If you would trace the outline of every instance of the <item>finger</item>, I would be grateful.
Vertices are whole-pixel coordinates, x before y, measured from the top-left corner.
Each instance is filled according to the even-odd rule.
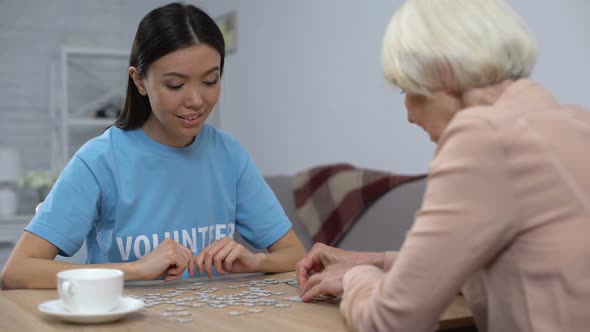
[[[299,280],[299,279],[307,274],[307,255],[305,255],[296,265],[295,267],[297,279]]]
[[[306,283],[309,276],[308,272],[309,268],[309,260],[307,254],[301,261],[296,264],[296,274],[298,282],[300,286],[301,287]]]
[[[184,272],[190,265],[192,261],[192,253],[187,247],[183,246],[176,242],[170,247],[169,265],[166,271],[168,277],[180,277]]]
[[[205,258],[208,252],[212,250],[216,250],[217,247],[221,245],[222,247],[224,242],[228,242],[232,238],[226,237],[222,239],[214,242],[209,245],[201,250],[195,259],[195,266],[196,264],[198,271],[199,269],[199,274],[203,274],[203,264],[205,264]]]
[[[242,246],[238,246],[233,250],[229,253],[224,262],[224,266],[227,271],[232,272],[233,272],[233,263],[237,260],[241,258],[244,253],[244,251]]]
[[[181,275],[177,272],[179,272],[179,268],[175,265],[171,265],[168,269],[165,270],[164,275],[164,281],[168,281],[177,279]]]
[[[223,267],[223,263],[226,258],[231,251],[236,247],[237,243],[233,242],[230,242],[215,255],[214,260],[214,265],[218,273],[225,274],[226,272]]]
[[[174,249],[173,254],[173,261],[172,259],[170,266],[174,265],[175,266],[174,270],[180,273],[184,272],[188,264],[186,255],[183,250],[182,246],[177,245]]]
[[[184,254],[180,251],[176,250],[174,253],[174,257],[169,264],[170,264],[166,271],[168,275],[179,275],[183,273],[186,268],[186,257],[184,257]]]
[[[172,281],[179,279],[181,275],[178,275],[168,274],[165,278],[164,280],[165,282]]]
[[[187,258],[187,267],[189,271],[189,274],[191,277],[194,276],[194,265],[195,267],[194,260],[194,255],[192,251],[187,247],[183,246],[183,249]]]
[[[216,254],[217,254],[217,250],[212,250],[215,248],[213,248],[209,250],[204,254],[204,262],[203,264],[205,272],[209,278],[212,278],[213,276],[212,268],[213,264],[213,260]]]
[[[194,259],[194,263],[196,267],[198,270],[199,274],[203,274],[203,263],[205,251],[203,249]]]
[[[228,243],[232,241],[233,240],[229,237],[224,237],[223,239],[215,241],[207,247],[205,249],[213,250],[217,252],[218,251],[222,248],[226,246]]]
[[[169,276],[176,276],[180,275],[180,273],[181,269],[177,267],[171,267],[166,271],[166,275]]]
[[[195,258],[194,261],[195,261],[195,265],[197,268],[199,272],[199,274],[203,274],[203,267],[205,254],[208,252],[209,248],[210,247],[203,248],[199,253]]]
[[[183,274],[190,266],[190,262],[192,261],[192,254],[189,249],[183,246],[179,246],[177,249],[177,254],[181,263],[179,266],[180,268],[178,272],[179,274]]]
[[[210,255],[210,251],[215,249],[215,242],[207,247],[201,250],[199,254],[197,256],[195,260],[195,264],[198,270],[199,270],[199,274],[202,274],[206,272],[204,268],[205,261],[207,256]]]
[[[325,282],[319,282],[305,292],[305,294],[300,295],[301,300],[305,302],[311,301],[312,300],[316,297],[322,295],[333,295],[328,292],[328,289],[326,289]]]
[[[205,267],[204,269],[210,277],[212,276],[210,267],[208,271],[206,266],[210,266],[211,261],[215,254],[229,242],[231,241],[231,237],[226,237],[221,240],[216,241],[207,247],[202,250],[197,257],[196,263],[200,274],[204,273],[203,272],[203,266]]]
[[[313,288],[323,280],[324,276],[324,274],[315,274],[308,279],[304,286],[300,286],[300,296],[303,300],[304,296],[309,292],[309,290]]]
[[[324,267],[319,258],[316,254],[317,248],[315,245],[316,250],[307,254],[296,266],[297,274],[296,274],[300,287],[303,287],[308,281],[309,277],[324,270]]]

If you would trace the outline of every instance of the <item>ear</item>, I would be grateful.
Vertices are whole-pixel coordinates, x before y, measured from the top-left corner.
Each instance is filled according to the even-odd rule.
[[[130,66],[128,70],[129,75],[133,81],[138,90],[141,95],[146,96],[147,92],[145,88],[144,81],[143,77],[139,74],[139,72],[136,67],[132,66]]]

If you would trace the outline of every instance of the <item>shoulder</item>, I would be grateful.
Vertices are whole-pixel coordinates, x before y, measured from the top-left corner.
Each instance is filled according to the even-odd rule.
[[[82,146],[76,153],[77,156],[82,157],[88,156],[93,154],[102,152],[108,150],[112,146],[113,134],[117,130],[121,131],[121,129],[113,127],[111,127],[106,130],[100,135],[91,139],[84,144]]]
[[[445,144],[452,140],[468,140],[483,136],[496,136],[499,129],[497,121],[489,114],[498,111],[492,107],[481,106],[467,109],[456,114],[447,127],[441,136],[438,145]]]
[[[119,149],[125,149],[133,140],[130,139],[131,135],[131,131],[125,130],[113,126],[105,130],[101,135],[100,135],[91,139],[84,144],[76,152],[74,156],[80,159],[86,163],[93,163],[106,157],[112,154],[116,148]]]
[[[239,140],[227,132],[223,130],[219,129],[207,124],[205,124],[202,129],[200,134],[201,134],[207,145],[216,149],[221,149],[233,153],[246,151],[244,147],[239,141]]]
[[[227,132],[221,129],[212,126],[206,123],[202,128],[201,132],[206,139],[221,142],[227,144],[239,144],[238,140],[233,136]]]
[[[438,163],[451,163],[463,161],[470,163],[476,164],[484,162],[493,162],[490,158],[503,158],[504,151],[501,130],[502,128],[494,118],[489,116],[489,114],[496,111],[493,107],[477,107],[465,110],[458,113],[449,124],[441,136],[437,144],[433,166]]]

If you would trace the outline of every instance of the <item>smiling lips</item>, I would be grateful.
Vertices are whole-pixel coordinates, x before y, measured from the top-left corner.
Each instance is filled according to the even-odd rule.
[[[184,116],[177,115],[178,118],[182,120],[183,123],[189,126],[194,126],[200,124],[201,122],[202,117],[204,113],[201,113],[197,114],[192,114],[182,115]]]
[[[185,120],[186,120],[190,121],[195,119],[199,117],[202,114],[192,114],[188,115],[182,116],[177,116],[179,117]]]

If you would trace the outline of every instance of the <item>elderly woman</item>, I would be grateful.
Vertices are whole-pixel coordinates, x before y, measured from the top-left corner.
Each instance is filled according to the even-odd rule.
[[[461,287],[481,331],[587,331],[590,325],[590,240],[590,157],[578,151],[590,141],[590,114],[580,107],[562,105],[542,86],[528,78],[536,59],[535,42],[518,15],[503,0],[407,0],[394,15],[385,34],[383,49],[384,73],[390,82],[404,90],[409,121],[422,127],[437,145],[422,206],[400,252],[356,253],[317,244],[297,265],[302,298],[306,301],[321,293],[342,296],[341,310],[349,326],[355,330],[410,331],[431,331],[436,329],[439,317]]]

